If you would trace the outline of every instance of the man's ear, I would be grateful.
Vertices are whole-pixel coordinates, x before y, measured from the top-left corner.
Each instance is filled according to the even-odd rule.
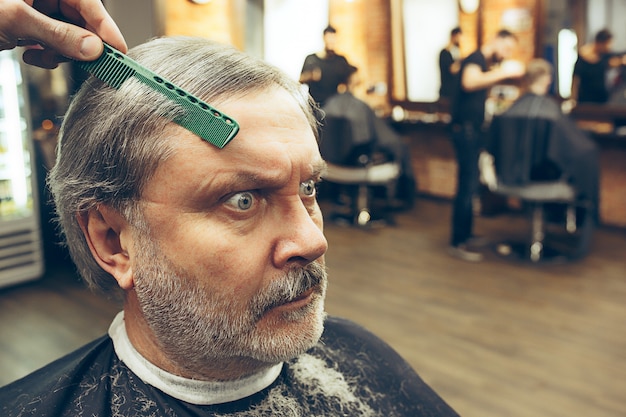
[[[133,288],[133,280],[132,267],[128,251],[128,246],[130,242],[131,231],[130,226],[124,218],[115,210],[107,206],[101,205],[88,211],[77,214],[77,218],[93,257],[101,267],[115,278],[122,289],[129,290]]]

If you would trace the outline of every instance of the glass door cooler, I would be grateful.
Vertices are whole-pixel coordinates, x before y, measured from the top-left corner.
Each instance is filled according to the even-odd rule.
[[[15,51],[0,51],[0,287],[24,281],[40,278],[43,273],[44,266],[39,211],[38,192],[30,125],[30,114],[25,83],[20,65],[20,59]]]

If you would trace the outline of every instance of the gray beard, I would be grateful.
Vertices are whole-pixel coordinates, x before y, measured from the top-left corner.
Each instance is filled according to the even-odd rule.
[[[255,371],[259,366],[278,363],[292,358],[304,352],[316,344],[323,330],[324,311],[323,307],[327,278],[324,266],[318,263],[291,269],[281,277],[274,279],[270,285],[254,297],[244,313],[233,313],[232,301],[222,296],[211,294],[164,257],[155,244],[147,239],[140,237],[139,242],[142,249],[135,271],[135,290],[145,318],[155,335],[161,349],[171,360],[182,368],[199,374],[208,366],[229,370],[235,360],[238,366]],[[256,329],[257,321],[270,309],[295,298],[310,288],[315,288],[317,300],[305,308],[282,316],[282,321],[297,322],[306,321],[307,325],[304,332],[268,332],[262,333]]]

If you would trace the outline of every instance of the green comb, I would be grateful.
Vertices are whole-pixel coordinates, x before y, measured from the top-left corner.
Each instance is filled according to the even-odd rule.
[[[217,147],[222,148],[235,137],[239,129],[238,123],[234,120],[213,107],[164,78],[142,66],[124,54],[105,43],[102,55],[96,61],[77,61],[78,66],[117,90],[129,78],[134,77],[149,87],[181,106],[185,111],[184,115],[172,120],[176,123]]]

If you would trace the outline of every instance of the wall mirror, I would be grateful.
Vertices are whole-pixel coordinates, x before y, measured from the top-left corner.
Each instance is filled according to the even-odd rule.
[[[392,102],[434,103],[438,101],[440,82],[438,59],[439,53],[448,43],[450,31],[459,24],[459,5],[458,0],[393,0],[389,3],[391,8],[392,34],[392,79],[390,92]]]
[[[457,0],[402,0],[402,19],[406,80],[406,100],[420,102],[436,102],[439,98],[440,77],[438,61],[440,51],[448,44],[450,31],[459,25],[459,10]]]
[[[473,42],[472,50],[485,34],[489,22],[481,21],[496,7],[501,7],[497,0],[481,0],[477,9],[469,16],[465,11],[461,17],[459,0],[390,0],[391,28],[391,58],[392,74],[390,82],[390,102],[408,109],[427,110],[437,109],[438,91],[440,84],[438,68],[438,53],[447,43],[450,30],[456,26],[462,26],[465,32],[462,47],[465,56],[468,52],[466,46]],[[577,48],[593,39],[596,32],[603,28],[609,28],[614,34],[614,52],[626,54],[626,27],[621,20],[626,12],[626,0],[537,0],[529,11],[536,26],[534,55],[548,59],[554,65],[556,72],[554,92],[563,99],[570,98],[573,66],[577,57]],[[467,33],[464,26],[468,16],[472,17],[474,33]]]

